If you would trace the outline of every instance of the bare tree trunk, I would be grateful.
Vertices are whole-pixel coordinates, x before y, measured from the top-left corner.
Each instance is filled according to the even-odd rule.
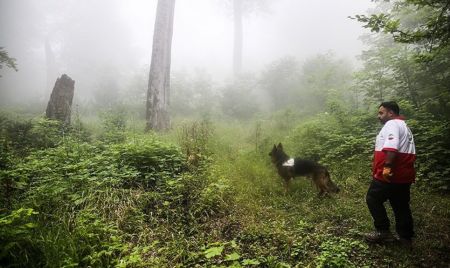
[[[170,93],[170,75],[171,53],[175,0],[158,0],[157,10],[155,23],[153,40],[152,57],[149,76],[146,110],[146,131],[151,129],[156,130],[164,130],[170,128],[170,119],[168,110]]]
[[[71,107],[74,94],[74,85],[75,81],[65,74],[64,74],[59,78],[57,79],[47,106],[46,113],[46,117],[52,119],[58,120],[68,125],[70,124],[71,112]]]
[[[243,6],[242,0],[234,0],[233,5],[234,27],[234,42],[233,65],[233,70],[234,78],[238,77],[242,70],[242,58],[243,36],[243,28],[242,19],[243,15],[242,4]]]

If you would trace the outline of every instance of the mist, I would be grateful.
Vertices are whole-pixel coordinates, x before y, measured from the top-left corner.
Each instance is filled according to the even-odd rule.
[[[447,1],[315,0],[0,0],[0,267],[393,267],[448,267],[450,247],[450,41],[450,7]],[[382,211],[388,199],[392,209]]]
[[[6,68],[1,69],[0,88],[1,105],[9,105],[17,103],[33,103],[41,106],[46,104],[56,78],[65,73],[75,80],[75,101],[97,103],[127,97],[145,100],[151,54],[153,31],[157,1],[58,1],[0,0],[0,44],[16,61],[19,72]],[[364,13],[374,4],[370,1],[339,1],[323,0],[319,1],[281,0],[269,1],[246,12],[243,22],[243,74],[257,76],[275,62],[284,58],[293,58],[300,64],[317,55],[331,53],[337,58],[346,60],[352,64],[357,64],[356,56],[360,54],[364,46],[358,38],[366,31],[356,22],[347,17]],[[232,1],[179,0],[176,4],[172,50],[172,77],[188,76],[194,78],[200,74],[208,80],[211,88],[224,88],[232,76],[233,36]],[[177,89],[173,87],[171,95],[177,96]]]

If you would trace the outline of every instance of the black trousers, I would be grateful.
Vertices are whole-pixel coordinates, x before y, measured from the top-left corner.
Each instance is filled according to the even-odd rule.
[[[374,222],[375,228],[379,231],[388,231],[390,226],[390,222],[385,209],[384,202],[389,201],[395,215],[396,231],[400,238],[410,239],[414,236],[413,225],[413,220],[410,207],[410,190],[411,184],[394,184],[381,182],[373,179],[366,196],[366,201]]]

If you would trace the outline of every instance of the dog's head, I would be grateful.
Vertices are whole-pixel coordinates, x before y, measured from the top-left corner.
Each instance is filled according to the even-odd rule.
[[[270,153],[269,154],[273,163],[278,163],[285,155],[282,144],[280,142],[277,147],[277,145],[274,145]]]

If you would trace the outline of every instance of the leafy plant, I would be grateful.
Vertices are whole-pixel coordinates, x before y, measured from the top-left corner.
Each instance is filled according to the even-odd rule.
[[[6,267],[14,263],[21,266],[38,265],[41,253],[39,248],[36,244],[36,239],[33,234],[33,230],[38,227],[38,226],[32,216],[39,214],[30,208],[19,208],[21,209],[14,210],[7,214],[0,214],[0,264]]]
[[[100,118],[102,122],[103,128],[103,133],[101,139],[107,142],[113,143],[117,143],[125,141],[126,119],[126,112],[120,109],[118,110],[108,109],[101,113],[100,114]]]
[[[175,146],[161,142],[151,137],[147,137],[146,139],[135,142],[124,143],[116,145],[114,148],[118,155],[118,162],[120,166],[128,166],[133,168],[139,172],[139,175],[131,181],[125,182],[127,184],[134,186],[140,186],[146,188],[150,188],[154,186],[158,183],[164,183],[165,180],[176,177],[183,170],[185,163],[184,157],[183,157],[179,148]]]
[[[326,240],[320,244],[320,254],[316,259],[318,267],[361,267],[365,262],[360,263],[361,260],[354,261],[351,259],[359,255],[363,255],[367,253],[368,249],[367,245],[357,240],[348,239],[343,238],[334,239]]]
[[[178,130],[178,140],[182,150],[186,156],[188,167],[192,169],[199,168],[202,162],[208,159],[210,152],[208,146],[210,139],[213,134],[213,128],[211,122],[204,120],[200,122],[196,121],[192,123],[188,124],[183,124]]]

